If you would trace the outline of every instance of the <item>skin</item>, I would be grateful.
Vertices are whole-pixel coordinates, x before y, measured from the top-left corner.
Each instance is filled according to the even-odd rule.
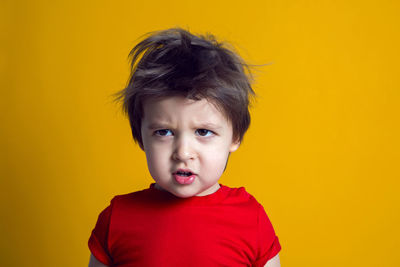
[[[224,170],[229,154],[237,149],[240,143],[233,139],[232,125],[229,121],[215,106],[205,99],[196,101],[177,96],[159,100],[148,100],[144,106],[144,116],[141,129],[143,145],[143,149],[146,155],[149,171],[159,188],[168,191],[178,197],[185,198],[195,196],[203,196],[216,192],[220,186],[218,182]],[[173,174],[179,169],[189,170],[195,174],[195,181],[188,185],[179,184],[175,179]]]
[[[231,122],[214,105],[205,99],[196,101],[177,96],[158,100],[149,100],[144,103],[144,116],[141,131],[143,144],[141,147],[145,152],[149,171],[156,183],[157,188],[168,191],[178,197],[184,198],[209,195],[217,191],[220,187],[218,182],[225,168],[230,153],[238,149],[240,142],[234,139]],[[189,170],[195,174],[194,183],[182,185],[175,180],[174,173],[179,169]],[[271,267],[280,267],[279,255],[277,255],[264,266]],[[106,266],[98,261],[92,254],[88,267],[102,267]]]
[[[281,265],[280,266],[280,261],[279,254],[278,254],[275,256],[266,263],[265,267],[280,267]]]

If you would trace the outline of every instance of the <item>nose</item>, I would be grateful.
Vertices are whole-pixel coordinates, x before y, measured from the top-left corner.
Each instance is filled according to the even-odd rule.
[[[182,136],[178,136],[175,140],[175,144],[173,153],[172,158],[177,161],[186,161],[194,159],[196,154],[193,145],[189,137]]]

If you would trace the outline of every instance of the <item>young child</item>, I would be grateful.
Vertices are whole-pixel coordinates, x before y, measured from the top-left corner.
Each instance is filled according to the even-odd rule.
[[[231,188],[218,182],[226,167],[230,153],[238,148],[250,123],[249,99],[254,94],[245,70],[247,66],[239,56],[216,41],[213,36],[196,36],[182,29],[170,29],[153,33],[134,47],[130,54],[132,58],[132,71],[128,86],[118,94],[117,100],[123,100],[123,108],[129,117],[134,139],[145,153],[149,171],[155,182],[144,190],[114,197],[109,206],[101,212],[88,242],[91,253],[90,266],[208,266],[264,266],[275,267],[280,266],[278,253],[282,247],[262,206],[243,187]]]

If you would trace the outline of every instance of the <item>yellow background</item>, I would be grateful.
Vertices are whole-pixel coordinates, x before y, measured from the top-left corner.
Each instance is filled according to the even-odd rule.
[[[245,59],[254,64],[272,63],[257,70],[254,88],[260,97],[252,110],[252,124],[240,149],[233,154],[221,183],[231,186],[243,186],[263,204],[281,241],[281,266],[400,266],[399,157],[400,44],[399,40],[400,8],[399,1],[281,1],[277,0],[243,1],[84,1],[2,0],[0,9],[1,35],[0,45],[1,103],[0,266],[86,266],[89,258],[87,240],[101,210],[106,207],[113,196],[145,188],[152,182],[146,168],[144,154],[132,141],[128,122],[110,96],[125,86],[128,76],[127,54],[140,36],[146,32],[180,26],[197,33],[213,32],[221,40],[231,41]]]

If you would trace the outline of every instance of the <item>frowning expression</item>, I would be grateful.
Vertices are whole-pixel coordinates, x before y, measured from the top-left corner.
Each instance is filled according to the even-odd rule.
[[[229,154],[239,148],[239,142],[233,139],[232,124],[215,105],[204,99],[198,101],[177,96],[158,100],[147,100],[144,104],[144,115],[141,128],[143,148],[146,154],[147,162],[150,173],[158,186],[179,197],[203,196],[213,193],[220,187],[218,181],[224,171]]]

